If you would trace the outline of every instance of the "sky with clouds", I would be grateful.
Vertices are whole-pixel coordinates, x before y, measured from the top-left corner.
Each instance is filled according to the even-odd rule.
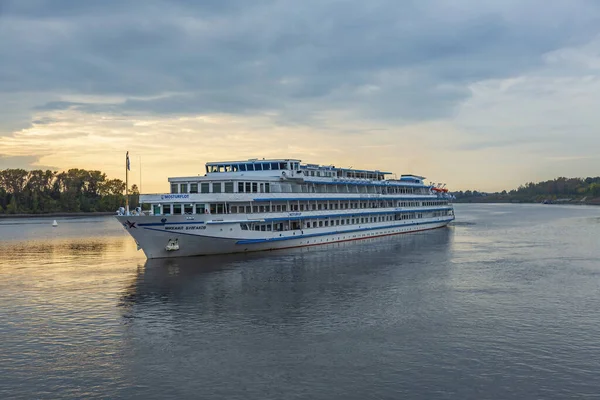
[[[593,0],[451,0],[328,0],[100,0],[0,0],[0,168],[99,169],[122,179],[125,151],[130,150],[133,182],[138,184],[141,160],[144,192],[167,191],[166,177],[203,174],[204,162],[227,159],[291,157],[309,162],[422,174],[453,189],[503,190],[525,183],[562,176],[600,176],[600,2]]]

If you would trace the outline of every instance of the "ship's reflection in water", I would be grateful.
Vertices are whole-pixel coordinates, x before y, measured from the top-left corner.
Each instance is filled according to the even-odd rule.
[[[328,385],[320,376],[333,373],[338,375],[338,384],[360,387],[352,365],[375,370],[383,360],[369,350],[373,340],[388,340],[395,337],[389,330],[414,318],[415,309],[440,320],[444,314],[427,297],[432,290],[440,290],[448,273],[448,253],[454,236],[451,228],[408,235],[299,249],[227,256],[148,260],[135,281],[123,294],[120,303],[128,331],[126,343],[136,358],[137,371],[135,375],[139,385],[156,387],[155,381],[164,372],[171,381],[162,389],[174,390],[180,398],[204,393],[220,394],[226,398],[284,398],[286,393],[271,392],[282,389],[302,391],[306,384]],[[284,384],[273,385],[274,381],[284,379]],[[356,346],[355,340],[363,341],[364,346]],[[328,371],[335,366],[339,371]],[[410,330],[418,328],[414,323]]]
[[[282,316],[307,306],[324,296],[343,303],[357,301],[362,297],[371,295],[370,279],[394,280],[439,279],[448,273],[448,252],[452,237],[452,228],[444,228],[429,232],[304,248],[264,252],[218,256],[189,257],[147,260],[144,267],[139,269],[137,280],[124,292],[121,305],[129,307],[140,306],[137,311],[142,312],[145,306],[166,305],[176,310],[183,306],[189,306],[206,313],[226,314],[228,309],[237,312],[275,306],[284,312]],[[135,318],[136,309],[132,308],[130,318]],[[430,266],[422,270],[421,265]],[[262,317],[274,318],[270,314]]]

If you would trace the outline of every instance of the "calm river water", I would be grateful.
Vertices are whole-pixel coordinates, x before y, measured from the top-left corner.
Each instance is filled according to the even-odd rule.
[[[90,398],[313,399],[535,399],[600,398],[600,208],[533,205],[457,205],[457,222],[447,229],[357,242],[247,255],[147,261],[114,218],[60,219],[56,229],[48,219],[0,220],[0,398]]]

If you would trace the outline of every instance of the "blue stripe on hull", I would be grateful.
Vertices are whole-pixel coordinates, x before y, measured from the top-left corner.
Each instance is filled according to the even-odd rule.
[[[200,224],[204,224],[204,222],[200,221],[191,221],[189,222],[169,222],[161,223],[163,222],[153,223],[138,223],[137,225],[141,227],[152,226],[174,225],[185,225]]]
[[[205,235],[199,235],[190,233],[174,231],[171,230],[159,229],[144,227],[145,230],[149,230],[154,231],[167,233],[171,234],[186,235],[199,237]]]

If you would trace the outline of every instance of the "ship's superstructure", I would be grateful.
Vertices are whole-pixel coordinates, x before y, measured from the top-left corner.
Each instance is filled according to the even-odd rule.
[[[117,217],[149,258],[234,253],[314,245],[382,236],[443,227],[455,218],[450,196],[444,188],[425,184],[423,176],[403,175],[398,179],[386,179],[388,172],[306,164],[294,159],[253,160],[208,163],[203,176],[169,178],[170,193],[140,195],[140,203],[149,205],[150,212],[123,213]]]

